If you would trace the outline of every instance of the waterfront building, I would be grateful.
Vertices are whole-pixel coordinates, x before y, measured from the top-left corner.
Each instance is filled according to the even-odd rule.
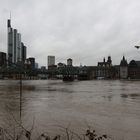
[[[29,57],[28,60],[30,63],[32,71],[34,68],[35,70],[35,58],[33,57]]]
[[[46,70],[46,66],[41,66],[41,71],[45,71]]]
[[[140,61],[131,60],[128,67],[128,77],[131,79],[140,79]]]
[[[63,70],[66,66],[66,64],[59,62],[57,65],[57,70],[58,72],[57,77],[58,79],[62,79],[63,77],[62,72],[63,74]]]
[[[31,68],[31,63],[28,58],[27,60],[26,58],[24,65],[24,66],[26,70],[30,70]]]
[[[120,63],[120,79],[127,79],[128,77],[128,65],[127,61],[124,56],[123,57]]]
[[[92,66],[81,66],[80,65],[78,74],[77,79],[80,80],[89,80],[94,79],[96,74],[95,75],[97,67],[95,66],[96,67]]]
[[[35,68],[35,58],[31,57],[27,58],[29,59],[26,59],[24,64],[25,68],[26,69],[30,70],[34,70]]]
[[[98,66],[101,67],[108,67],[112,66],[112,63],[111,56],[108,56],[108,60],[106,62],[104,57],[103,62],[98,62]]]
[[[0,67],[5,66],[6,66],[6,62],[7,64],[6,59],[6,53],[2,52],[0,52]]]
[[[59,62],[57,65],[58,68],[61,68],[66,67],[66,64]]]
[[[48,56],[48,69],[49,73],[48,78],[56,78],[56,75],[57,65],[55,65],[55,56]]]
[[[55,56],[48,56],[48,67],[51,66],[55,65]]]
[[[38,63],[35,63],[35,69],[38,69],[39,65]]]
[[[22,41],[21,46],[21,61],[24,62],[25,62],[27,55],[27,48]]]
[[[119,79],[120,77],[120,65],[114,65],[112,68],[112,78],[115,79]]]
[[[97,64],[98,68],[97,72],[98,70],[97,75],[97,79],[105,79],[112,78],[112,63],[111,56],[108,56],[108,60],[106,62],[104,57],[103,62],[98,62],[98,66]]]
[[[67,59],[67,66],[72,66],[73,64],[72,65],[73,62],[71,58]]]

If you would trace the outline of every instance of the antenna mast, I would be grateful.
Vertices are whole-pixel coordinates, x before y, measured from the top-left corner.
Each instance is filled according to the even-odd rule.
[[[10,12],[10,22],[11,20],[11,10]]]

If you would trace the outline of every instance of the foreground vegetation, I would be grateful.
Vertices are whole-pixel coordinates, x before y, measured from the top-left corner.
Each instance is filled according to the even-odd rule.
[[[13,122],[15,123],[9,123],[7,127],[0,127],[0,140],[112,140],[106,134],[100,135],[97,134],[95,130],[91,129],[90,126],[87,130],[86,129],[84,134],[79,134],[74,131],[73,131],[68,127],[66,128],[62,126],[55,126],[58,127],[61,129],[61,132],[53,132],[55,133],[54,135],[52,135],[47,131],[43,132],[39,134],[36,134],[35,131],[34,124],[34,120],[30,129],[26,129],[23,125],[21,121],[17,121],[13,116]],[[57,135],[56,133],[58,133]]]
[[[38,136],[36,138],[32,138],[34,137],[32,134],[32,129],[30,130],[26,130],[22,125],[21,128],[20,127],[16,133],[16,131],[12,132],[12,131],[10,132],[7,130],[1,127],[0,128],[0,140],[110,140],[105,134],[100,136],[96,134],[95,130],[91,130],[87,129],[85,134],[81,135],[79,135],[76,133],[72,131],[67,128],[64,128],[65,132],[65,134],[60,134],[53,136],[51,136],[47,133],[42,133]]]

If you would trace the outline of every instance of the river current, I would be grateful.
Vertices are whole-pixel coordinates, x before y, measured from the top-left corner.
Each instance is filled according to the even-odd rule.
[[[22,101],[21,114],[23,123],[26,128],[31,127],[34,119],[34,128],[38,133],[47,129],[51,133],[57,126],[57,131],[60,127],[58,126],[69,127],[76,132],[83,133],[89,126],[97,131],[97,133],[107,134],[115,140],[140,140],[140,81],[136,81],[102,80],[84,81],[64,82],[60,80],[22,80],[23,87],[22,94]],[[8,122],[11,114],[18,118],[20,112],[19,80],[0,80],[0,125],[3,125]]]

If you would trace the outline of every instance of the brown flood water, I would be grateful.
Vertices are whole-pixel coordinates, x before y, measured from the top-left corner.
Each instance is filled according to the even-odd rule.
[[[69,127],[73,130],[77,132],[82,133],[90,126],[98,132],[96,133],[104,133],[110,136],[115,140],[140,140],[140,81],[108,81],[104,80],[90,81],[84,81],[64,82],[60,80],[28,80],[23,82],[22,107],[22,122],[27,128],[32,126],[33,120],[35,120],[34,128],[38,133],[47,129],[51,133],[55,128],[60,126]],[[19,81],[13,80],[0,80],[0,124],[4,125],[9,118],[10,114],[14,114],[14,116],[19,117],[19,104]]]

